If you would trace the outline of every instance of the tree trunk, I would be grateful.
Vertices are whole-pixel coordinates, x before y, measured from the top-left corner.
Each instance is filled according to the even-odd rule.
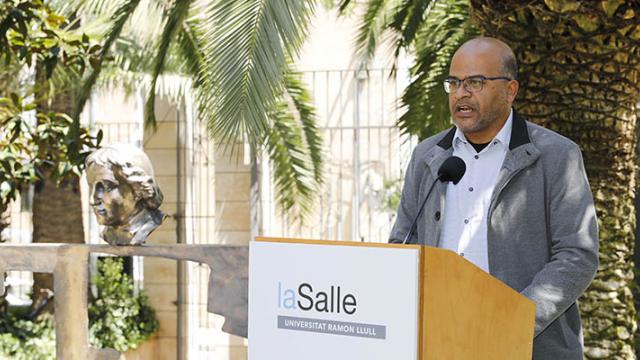
[[[3,201],[0,201],[0,243],[7,241],[4,237],[3,231],[10,226],[10,216],[8,208],[9,207],[5,205]]]
[[[34,194],[32,211],[33,217],[33,243],[84,243],[84,235],[82,215],[81,197],[79,185],[79,177],[72,174],[58,186],[50,178],[51,169],[38,169],[45,175],[43,181],[37,184]],[[53,280],[51,274],[43,273],[34,273],[34,282],[31,311],[36,314],[42,311],[53,312],[53,302],[48,300],[53,291]],[[71,92],[64,92],[54,97],[49,103],[41,102],[38,107],[38,111],[55,111],[69,114],[72,110],[73,105]],[[36,88],[40,90],[46,89],[47,85],[41,73],[36,75],[37,83]],[[46,96],[40,96],[41,99],[46,99]]]
[[[633,263],[634,261],[635,286],[632,287],[636,312],[640,307],[640,276],[637,275],[640,273],[640,197],[636,196],[634,200],[635,214],[636,219],[635,226],[635,237]],[[635,194],[640,193],[640,143],[637,138],[640,138],[640,126],[636,126],[636,146],[635,148],[636,160],[635,168],[636,172],[635,176],[636,180],[635,185]],[[640,336],[636,334],[635,339],[635,350],[637,356],[640,352]],[[640,105],[636,109],[636,117],[640,118]]]
[[[532,121],[557,131],[578,143],[582,150],[589,179],[595,200],[600,229],[600,266],[595,280],[579,301],[583,320],[586,359],[635,359],[633,347],[636,328],[636,315],[631,287],[633,280],[633,256],[635,216],[633,203],[635,183],[636,106],[640,95],[639,83],[640,59],[640,1],[592,1],[588,2],[549,0],[516,3],[491,0],[471,0],[472,18],[486,35],[503,39],[513,48],[519,62],[521,87],[516,106],[520,113]]]

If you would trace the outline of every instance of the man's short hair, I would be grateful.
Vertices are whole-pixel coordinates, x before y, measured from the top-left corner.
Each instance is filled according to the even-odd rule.
[[[507,76],[515,80],[517,80],[518,76],[518,66],[516,58],[513,52],[509,52],[502,60],[502,70],[506,76]]]

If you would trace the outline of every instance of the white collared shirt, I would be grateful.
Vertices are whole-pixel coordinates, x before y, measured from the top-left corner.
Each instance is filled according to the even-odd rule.
[[[494,139],[478,154],[461,131],[457,128],[453,140],[453,155],[462,158],[466,165],[466,172],[457,185],[449,182],[447,186],[445,198],[445,207],[443,217],[444,224],[440,241],[440,247],[454,251],[485,271],[489,273],[487,237],[487,216],[491,198],[499,172],[508,151],[512,125],[512,110],[507,120]]]

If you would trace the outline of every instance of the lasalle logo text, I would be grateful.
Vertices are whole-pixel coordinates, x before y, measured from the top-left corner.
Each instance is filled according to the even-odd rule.
[[[278,307],[282,309],[307,311],[311,312],[343,314],[352,315],[356,313],[357,309],[357,301],[355,295],[344,290],[338,285],[332,285],[327,289],[319,289],[308,283],[302,283],[294,288],[288,288],[278,281]]]

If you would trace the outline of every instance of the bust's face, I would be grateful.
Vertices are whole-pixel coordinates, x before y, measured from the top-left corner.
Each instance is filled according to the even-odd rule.
[[[99,224],[110,226],[117,226],[128,223],[128,220],[136,214],[136,200],[131,186],[125,181],[119,181],[110,168],[94,164],[87,168],[87,178],[90,188],[90,194],[91,204]]]

